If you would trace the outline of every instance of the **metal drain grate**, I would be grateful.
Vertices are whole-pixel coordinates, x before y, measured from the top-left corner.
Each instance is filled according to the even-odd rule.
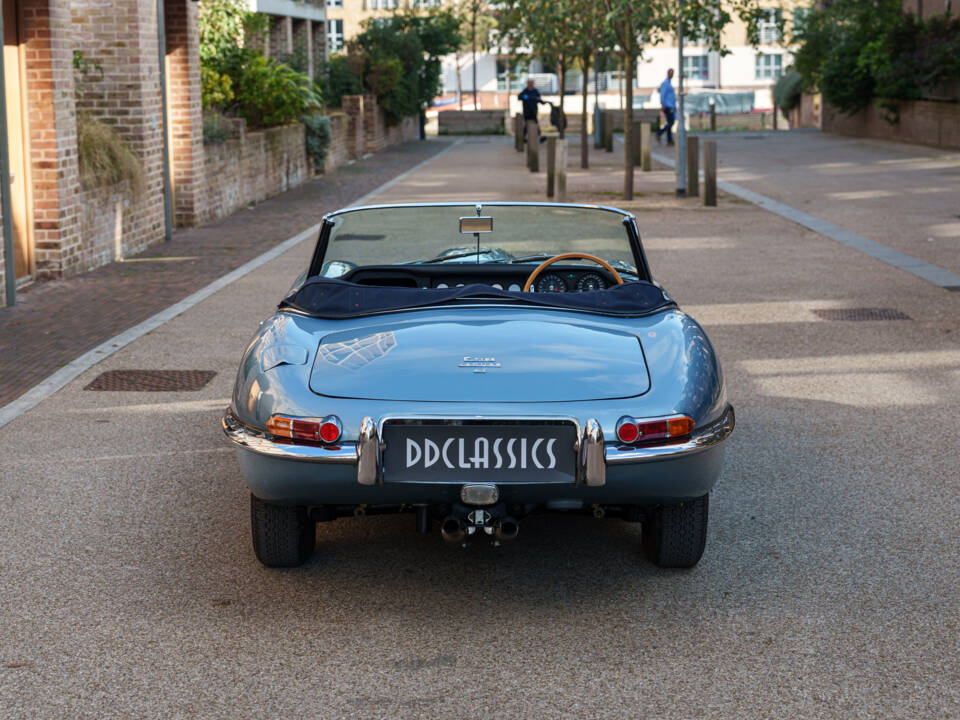
[[[864,321],[887,320],[912,320],[909,316],[899,310],[888,308],[843,308],[839,309],[821,309],[813,310],[813,313],[821,319],[829,321],[853,321],[857,322]]]
[[[94,391],[196,391],[202,389],[217,373],[213,371],[203,370],[115,370],[102,373],[83,389]]]

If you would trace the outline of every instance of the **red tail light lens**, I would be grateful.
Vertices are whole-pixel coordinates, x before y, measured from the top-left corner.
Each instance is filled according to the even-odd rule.
[[[310,442],[334,443],[341,437],[342,427],[340,421],[336,416],[329,416],[325,418],[295,418],[278,415],[272,415],[267,422],[267,430],[274,436]]]
[[[644,443],[657,440],[670,440],[684,437],[690,434],[694,428],[694,421],[689,417],[685,416],[648,420],[636,420],[629,416],[623,416],[616,425],[616,434],[619,441],[626,444]]]
[[[323,442],[330,443],[336,442],[339,438],[341,433],[341,428],[339,422],[335,422],[327,420],[320,426],[319,433],[320,438]]]
[[[640,437],[640,431],[636,421],[631,417],[623,417],[617,422],[616,433],[618,438],[621,442],[629,444],[636,442]]]

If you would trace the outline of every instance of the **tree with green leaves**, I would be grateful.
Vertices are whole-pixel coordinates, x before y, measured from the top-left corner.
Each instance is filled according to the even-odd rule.
[[[461,74],[463,53],[470,53],[472,64],[472,91],[474,107],[477,108],[477,57],[478,51],[489,52],[491,34],[498,26],[497,16],[492,12],[489,3],[484,0],[458,0],[452,9],[460,20],[461,43],[455,51],[455,58],[459,96],[462,109],[462,85]]]
[[[582,89],[582,118],[580,135],[581,147],[581,168],[585,169],[589,167],[588,118],[589,95],[588,88],[588,80],[591,63],[598,52],[604,52],[613,47],[616,43],[611,24],[606,21],[606,13],[602,10],[602,5],[594,0],[575,0],[574,4],[577,8],[574,31],[576,35],[577,54],[583,78]]]
[[[381,18],[365,21],[363,32],[353,38],[347,45],[348,64],[366,88],[376,95],[390,122],[399,123],[404,116],[418,115],[440,91],[441,57],[453,53],[462,42],[459,18],[448,8],[424,14],[410,11],[398,13],[388,18]]]
[[[633,123],[632,90],[637,60],[641,57],[644,47],[661,42],[665,34],[675,35],[681,26],[685,37],[698,37],[712,50],[725,54],[729,52],[723,42],[723,31],[737,16],[746,26],[748,42],[755,46],[759,40],[759,25],[766,12],[759,7],[758,0],[600,0],[617,40],[617,49],[625,68],[626,95],[624,124],[625,158],[624,199],[633,199],[633,155],[630,149],[634,141],[632,129]],[[678,113],[680,123],[684,119]]]
[[[579,0],[509,0],[501,4],[502,22],[505,37],[513,47],[525,47],[542,60],[555,65],[558,71],[560,101],[559,106],[559,137],[565,138],[566,119],[563,104],[563,97],[566,74],[579,57],[581,39],[579,29],[580,15],[584,4]]]

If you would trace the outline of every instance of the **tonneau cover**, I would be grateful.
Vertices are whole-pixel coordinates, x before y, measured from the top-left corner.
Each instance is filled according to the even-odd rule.
[[[481,284],[472,284],[454,288],[428,289],[372,286],[360,285],[337,279],[314,277],[292,292],[280,304],[279,308],[290,308],[318,318],[333,319],[349,318],[400,310],[421,308],[457,301],[487,301],[505,300],[530,306],[540,306],[598,313],[617,316],[640,316],[676,304],[661,287],[645,281],[631,282],[615,286],[603,291],[576,293],[533,293],[502,290]]]

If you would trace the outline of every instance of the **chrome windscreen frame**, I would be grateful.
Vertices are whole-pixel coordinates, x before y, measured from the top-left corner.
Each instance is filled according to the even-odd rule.
[[[375,204],[348,207],[325,214],[321,220],[321,228],[306,276],[311,277],[319,275],[322,267],[334,218],[342,215],[365,210],[372,210],[441,207],[466,207],[471,206],[494,207],[549,207],[607,211],[620,216],[627,234],[627,238],[637,264],[637,270],[643,280],[653,281],[649,265],[643,248],[635,215],[628,211],[610,206],[582,203],[558,203],[507,201],[493,201],[479,203],[475,201],[455,202]]]

